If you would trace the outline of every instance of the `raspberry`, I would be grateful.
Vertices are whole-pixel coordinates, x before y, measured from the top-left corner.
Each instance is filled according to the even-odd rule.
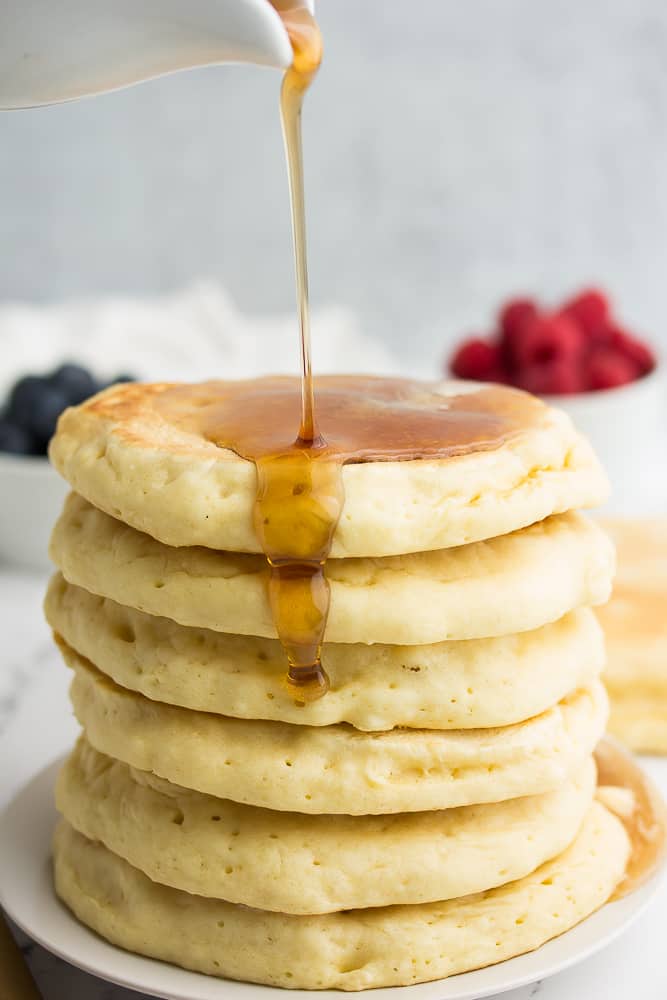
[[[517,333],[526,322],[535,318],[538,314],[538,309],[534,301],[528,298],[517,298],[508,302],[501,310],[499,314],[498,319],[500,329],[502,336],[512,336]]]
[[[450,361],[450,367],[453,374],[460,378],[482,381],[496,380],[498,375],[502,370],[499,347],[481,338],[473,338],[461,344]]]
[[[587,383],[589,388],[593,390],[609,389],[630,383],[638,377],[639,371],[637,363],[623,354],[618,349],[602,348],[593,352],[588,361],[587,368]]]
[[[578,366],[566,360],[557,358],[540,363],[536,363],[525,368],[520,372],[516,382],[520,388],[537,395],[560,395],[573,394],[581,391],[584,387],[583,380]]]
[[[484,379],[480,380],[487,382],[500,384],[511,385],[512,381],[505,367],[499,364],[490,370]]]
[[[575,322],[584,333],[592,337],[597,337],[606,325],[609,317],[609,304],[605,295],[599,289],[591,288],[581,292],[562,307],[561,313],[567,316]]]
[[[517,365],[517,343],[521,336],[521,332],[526,325],[538,316],[538,308],[532,300],[527,298],[517,298],[508,302],[501,310],[498,316],[498,320],[501,336],[501,350],[505,361],[510,369],[514,369]]]
[[[563,361],[573,365],[581,354],[583,345],[583,335],[571,319],[564,315],[542,315],[535,318],[523,327],[515,343],[516,358],[520,375],[522,369],[535,365],[543,365],[550,362]]]
[[[639,376],[646,374],[655,367],[655,357],[651,349],[644,343],[618,326],[611,326],[609,330],[610,344],[613,348],[637,366]]]

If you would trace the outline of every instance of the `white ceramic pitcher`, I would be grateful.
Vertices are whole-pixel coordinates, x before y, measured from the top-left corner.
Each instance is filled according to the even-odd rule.
[[[269,0],[0,0],[0,111],[57,103],[117,89],[178,70],[229,62],[244,62],[285,69],[292,61],[292,49],[280,17]],[[313,9],[313,0],[294,0],[294,5]]]

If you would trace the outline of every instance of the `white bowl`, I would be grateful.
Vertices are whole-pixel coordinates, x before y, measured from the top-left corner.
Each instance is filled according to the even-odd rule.
[[[623,514],[649,514],[667,511],[667,477],[666,446],[667,430],[665,400],[667,389],[664,363],[660,360],[654,370],[637,381],[621,387],[569,396],[547,396],[548,403],[566,411],[578,428],[590,441],[608,473],[613,489],[608,511]]]
[[[48,541],[53,524],[59,513],[69,487],[58,475],[45,457],[16,456],[0,452],[0,562],[24,569],[43,571],[50,567],[48,556]]]

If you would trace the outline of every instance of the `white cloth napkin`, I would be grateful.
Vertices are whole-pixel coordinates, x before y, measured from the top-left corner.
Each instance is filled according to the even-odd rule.
[[[233,378],[272,373],[297,373],[299,369],[299,344],[296,311],[279,317],[241,314],[221,285],[203,280],[171,295],[141,299],[114,297],[49,305],[8,304],[0,306],[0,342],[3,358],[0,385],[2,395],[16,377],[27,372],[39,374],[68,359],[88,365],[99,378],[109,378],[124,372],[145,380]],[[354,371],[381,374],[400,374],[401,366],[385,346],[363,334],[352,314],[338,306],[315,310],[311,321],[315,373]]]

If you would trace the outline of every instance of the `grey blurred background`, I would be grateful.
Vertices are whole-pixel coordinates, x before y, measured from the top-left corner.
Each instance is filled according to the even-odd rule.
[[[364,328],[405,357],[437,364],[451,338],[483,328],[499,299],[525,289],[554,299],[586,282],[600,282],[612,291],[622,314],[641,332],[667,339],[667,4],[662,0],[469,0],[465,3],[439,0],[317,0],[326,46],[326,62],[305,108],[305,139],[312,298],[316,304],[341,303],[358,312]],[[0,300],[51,301],[84,294],[170,292],[198,277],[213,277],[225,283],[243,309],[264,312],[291,309],[294,297],[285,173],[277,109],[279,75],[265,69],[227,67],[175,75],[115,94],[60,107],[0,115]]]

